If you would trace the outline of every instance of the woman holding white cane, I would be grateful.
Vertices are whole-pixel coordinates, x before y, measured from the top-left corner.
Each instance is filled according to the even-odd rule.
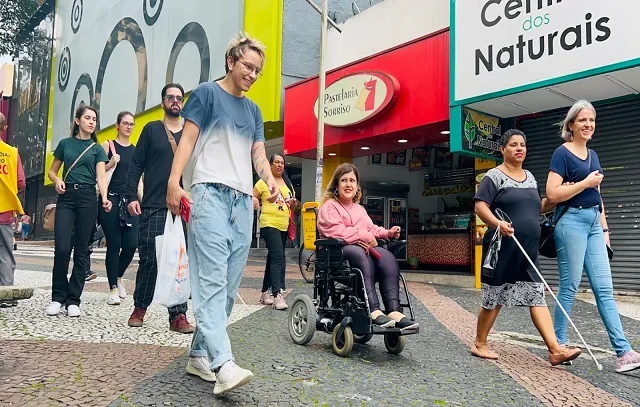
[[[593,136],[596,125],[596,111],[589,101],[580,100],[571,107],[565,119],[561,122],[563,143],[554,153],[551,160],[546,189],[547,197],[558,204],[554,217],[557,222],[554,232],[557,253],[559,277],[558,300],[569,315],[584,271],[585,270],[596,299],[597,307],[617,356],[616,365],[616,372],[626,372],[640,368],[640,354],[631,349],[631,345],[625,337],[614,297],[610,265],[607,256],[607,247],[610,243],[609,238],[609,231],[602,198],[600,194],[600,184],[604,177],[597,153],[587,148],[587,143]],[[568,323],[568,319],[556,305],[554,316],[555,332],[560,343],[565,343]]]
[[[523,132],[516,130],[508,130],[501,138],[500,149],[504,160],[502,164],[486,173],[479,186],[475,199],[475,212],[489,227],[483,242],[482,303],[478,318],[476,338],[470,352],[475,356],[488,359],[497,359],[498,355],[487,348],[487,337],[502,306],[529,306],[532,320],[542,337],[549,351],[549,362],[554,366],[577,358],[581,353],[580,349],[562,347],[555,337],[551,316],[545,301],[544,285],[531,265],[510,236],[516,236],[526,252],[536,265],[540,235],[539,214],[552,210],[553,206],[546,199],[541,199],[535,177],[521,166],[526,157],[526,138]],[[493,213],[498,209],[509,215],[511,222],[499,220]]]

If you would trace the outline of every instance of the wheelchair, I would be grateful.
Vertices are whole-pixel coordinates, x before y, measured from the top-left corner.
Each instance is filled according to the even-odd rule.
[[[343,357],[348,356],[355,343],[364,344],[371,340],[374,335],[384,335],[384,344],[389,353],[398,355],[403,351],[405,344],[405,336],[419,333],[419,328],[383,328],[372,324],[362,272],[358,269],[350,266],[348,261],[344,260],[342,248],[345,243],[339,239],[319,239],[316,224],[318,203],[313,202],[303,204],[303,230],[305,247],[309,250],[316,250],[313,297],[303,294],[297,295],[289,307],[287,323],[290,335],[294,343],[304,345],[311,341],[316,331],[323,331],[332,335],[332,345],[334,353]],[[404,277],[400,274],[400,279],[405,295],[405,302],[400,303],[402,312],[408,308],[410,320],[415,320],[413,310]],[[379,239],[379,246],[383,247],[388,243]]]

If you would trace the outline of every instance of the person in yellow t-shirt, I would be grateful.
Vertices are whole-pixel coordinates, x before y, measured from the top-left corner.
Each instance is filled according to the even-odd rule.
[[[285,164],[284,156],[280,154],[273,154],[270,159],[272,173],[281,192],[274,202],[269,202],[270,193],[265,182],[260,180],[255,184],[253,193],[254,197],[254,208],[257,209],[257,205],[262,204],[260,219],[260,235],[265,241],[268,249],[268,253],[260,299],[261,304],[269,305],[278,310],[286,310],[288,307],[282,295],[286,265],[285,253],[284,249],[288,234],[289,220],[291,215],[291,211],[297,208],[297,202],[294,189],[284,170]]]

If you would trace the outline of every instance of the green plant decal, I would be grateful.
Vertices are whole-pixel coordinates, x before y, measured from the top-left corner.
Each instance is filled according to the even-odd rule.
[[[464,124],[464,134],[465,138],[469,141],[469,149],[473,149],[473,140],[475,139],[476,135],[476,126],[474,121],[470,113],[467,113]]]

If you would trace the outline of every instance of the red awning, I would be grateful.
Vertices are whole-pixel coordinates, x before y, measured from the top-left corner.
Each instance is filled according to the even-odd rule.
[[[341,154],[347,154],[355,157],[432,144],[448,141],[448,136],[439,133],[449,128],[449,30],[445,29],[332,71],[327,74],[325,97],[326,104],[325,121],[330,124],[325,124],[325,154],[332,151]],[[317,119],[314,113],[314,106],[318,98],[318,76],[285,87],[284,126],[284,154],[314,159],[316,154]],[[398,144],[399,139],[407,140],[406,144]],[[364,146],[370,150],[360,150]]]

